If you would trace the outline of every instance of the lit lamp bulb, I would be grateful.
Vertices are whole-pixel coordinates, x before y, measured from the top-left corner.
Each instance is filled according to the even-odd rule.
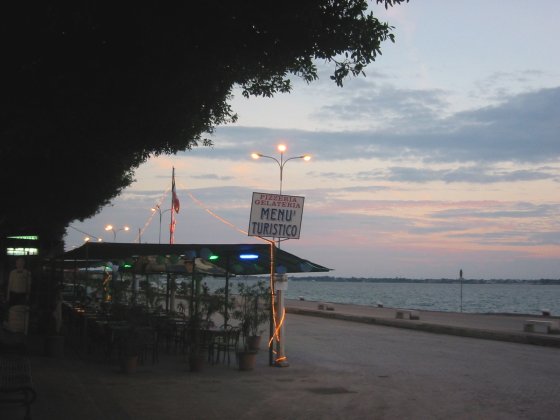
[[[252,153],[251,156],[253,159],[258,159],[260,158],[260,154],[256,153]]]
[[[287,147],[283,144],[281,144],[277,146],[277,150],[282,153],[286,151],[287,149]]]

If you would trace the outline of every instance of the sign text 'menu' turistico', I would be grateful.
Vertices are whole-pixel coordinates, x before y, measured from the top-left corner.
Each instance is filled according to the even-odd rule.
[[[303,211],[304,197],[283,195],[264,193],[253,193],[253,197],[251,209],[251,216],[249,226],[249,236],[256,236],[297,239],[300,235],[301,220]]]

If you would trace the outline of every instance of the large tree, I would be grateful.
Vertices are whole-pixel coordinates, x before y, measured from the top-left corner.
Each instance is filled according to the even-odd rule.
[[[203,137],[217,125],[235,121],[236,117],[228,103],[234,86],[241,86],[244,95],[270,96],[291,90],[289,76],[296,75],[309,82],[318,78],[314,60],[325,60],[333,64],[332,81],[340,86],[348,75],[357,75],[380,54],[381,42],[394,39],[389,24],[378,21],[368,9],[368,0],[300,0],[270,1],[240,0],[208,1],[195,2],[80,2],[39,1],[32,7],[25,2],[14,2],[1,13],[3,45],[2,111],[0,118],[0,166],[3,194],[0,210],[0,232],[3,238],[8,234],[34,231],[46,238],[60,240],[69,221],[91,217],[133,181],[134,170],[151,155],[171,154],[209,142]],[[371,5],[392,6],[408,0],[375,0]]]

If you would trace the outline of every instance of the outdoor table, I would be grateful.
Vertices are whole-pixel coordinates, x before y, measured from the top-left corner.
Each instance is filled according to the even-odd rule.
[[[183,351],[185,350],[187,339],[187,332],[189,321],[185,318],[167,317],[161,321],[158,327],[158,331],[165,340],[166,346],[166,350],[169,351],[171,343],[173,343],[175,352],[179,348]]]
[[[203,348],[207,348],[208,354],[208,361],[214,363],[214,350],[217,343],[223,343],[226,338],[227,331],[222,328],[216,328],[213,327],[209,328],[203,328],[199,330],[200,334],[200,340],[199,345]]]
[[[83,331],[82,333],[85,340],[85,345],[89,352],[92,352],[95,347],[103,341],[104,331],[100,326],[99,323],[104,317],[97,315],[90,314],[86,314],[83,318]]]
[[[105,328],[106,332],[106,359],[110,361],[115,345],[117,348],[117,355],[119,359],[121,355],[122,340],[126,335],[127,331],[128,332],[132,329],[132,325],[126,321],[105,321],[103,324]]]

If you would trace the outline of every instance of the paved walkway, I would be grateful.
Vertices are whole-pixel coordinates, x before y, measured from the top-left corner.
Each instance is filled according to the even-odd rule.
[[[392,308],[363,306],[347,304],[331,303],[327,304],[320,302],[293,300],[286,300],[286,309],[288,313],[308,315],[403,328],[412,329],[436,333],[531,344],[560,347],[560,318],[556,316],[528,315],[516,314],[481,314],[427,311],[416,311],[420,315],[418,320],[396,319],[396,309]],[[554,334],[534,333],[523,332],[525,320],[535,320],[551,322]],[[329,309],[318,309],[320,304]]]
[[[224,418],[265,419],[476,419],[555,419],[560,411],[560,387],[557,380],[560,375],[560,352],[557,348],[523,344],[537,338],[551,347],[558,337],[554,335],[522,333],[522,326],[526,316],[458,314],[420,311],[420,320],[397,320],[392,308],[367,308],[351,305],[329,304],[335,310],[319,310],[317,302],[287,301],[286,348],[290,366],[286,368],[269,367],[267,349],[260,351],[255,371],[241,372],[234,367],[220,364],[206,367],[201,373],[190,373],[183,356],[162,351],[159,363],[142,365],[135,374],[128,375],[121,373],[116,363],[106,363],[92,355],[80,353],[68,346],[62,359],[44,357],[40,337],[30,337],[30,359],[38,398],[32,408],[33,420],[67,419],[213,419]],[[23,409],[0,407],[0,419],[7,420],[23,418]],[[473,334],[486,334],[491,340],[473,339]],[[534,337],[525,341],[506,337]],[[456,336],[441,335],[451,332]]]

